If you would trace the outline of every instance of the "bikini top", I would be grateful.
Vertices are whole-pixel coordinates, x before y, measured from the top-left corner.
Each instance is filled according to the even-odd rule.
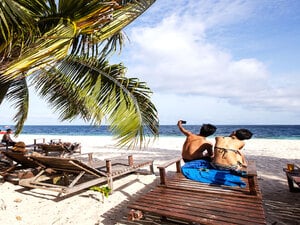
[[[223,148],[219,147],[215,147],[215,149],[217,149],[221,150],[221,151],[223,154],[222,158],[224,158],[225,157],[227,152],[230,151],[231,151],[237,154],[241,155],[240,151],[239,150],[231,149]]]

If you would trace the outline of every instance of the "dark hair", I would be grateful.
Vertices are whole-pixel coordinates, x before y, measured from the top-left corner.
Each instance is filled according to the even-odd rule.
[[[13,130],[9,128],[10,129],[5,130],[8,132],[11,132]]]
[[[203,124],[200,130],[200,135],[206,137],[211,135],[215,133],[216,129],[217,129],[216,126],[215,126],[211,124]]]
[[[252,132],[247,129],[239,129],[235,131],[235,135],[239,140],[243,140],[250,139],[252,136],[253,135]]]

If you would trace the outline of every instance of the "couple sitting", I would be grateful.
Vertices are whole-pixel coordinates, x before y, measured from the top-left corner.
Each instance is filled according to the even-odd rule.
[[[182,126],[182,121],[179,119],[178,124],[179,129],[186,137],[185,143],[184,143],[182,151],[182,157],[185,163],[186,162],[199,159],[204,159],[210,162],[211,166],[216,169],[223,170],[240,170],[244,167],[247,167],[247,164],[244,155],[241,151],[245,144],[243,140],[249,139],[252,137],[252,133],[246,129],[239,129],[231,133],[228,137],[218,136],[215,138],[216,142],[213,150],[213,144],[205,138],[213,134],[214,134],[217,128],[210,124],[204,124],[201,128],[199,134],[194,134],[190,131],[186,129]]]

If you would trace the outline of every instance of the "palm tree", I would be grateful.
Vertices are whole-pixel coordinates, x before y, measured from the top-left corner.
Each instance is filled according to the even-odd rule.
[[[156,109],[150,98],[152,92],[146,84],[135,78],[125,78],[126,68],[122,63],[113,65],[109,64],[108,59],[114,52],[121,49],[124,39],[122,29],[138,17],[153,4],[156,0],[117,0],[113,1],[101,0],[2,0],[0,4],[0,54],[1,58],[0,73],[0,104],[6,99],[12,102],[16,109],[15,119],[16,134],[20,134],[27,118],[29,105],[29,86],[33,87],[38,95],[44,98],[59,115],[62,121],[68,120],[70,121],[78,117],[94,125],[100,125],[103,118],[108,121],[112,132],[118,140],[118,145],[133,145],[145,143],[146,136],[151,135],[158,136],[158,118]]]

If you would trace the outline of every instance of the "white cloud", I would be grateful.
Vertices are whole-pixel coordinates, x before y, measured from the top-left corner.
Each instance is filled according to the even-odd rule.
[[[291,19],[295,22],[299,21],[299,1],[277,1],[270,4],[270,0],[253,0],[249,1],[231,0],[214,1],[200,0],[157,0],[155,4],[125,30],[130,40],[125,47],[121,55],[121,59],[128,68],[128,77],[139,77],[142,81],[146,81],[149,87],[154,91],[153,100],[157,106],[162,124],[175,124],[178,119],[182,118],[188,120],[189,124],[198,124],[204,121],[220,124],[235,124],[256,123],[261,124],[296,123],[300,124],[299,114],[300,110],[300,71],[298,65],[291,65],[298,70],[286,72],[282,70],[278,73],[275,68],[289,68],[289,62],[281,61],[274,63],[273,58],[262,59],[264,54],[273,55],[280,59],[280,50],[287,40],[291,40],[286,37],[281,40],[280,36],[286,34],[280,32],[277,27],[288,27],[293,30],[294,40],[298,40],[296,29],[289,23],[276,26],[271,26],[270,22],[274,19],[274,24]],[[28,124],[60,123],[55,121],[56,115],[46,106],[38,101],[31,103],[32,110],[29,114]],[[5,118],[12,118],[1,105],[1,124],[5,123]],[[298,43],[294,43],[295,49],[288,49],[286,55],[293,55],[298,47]],[[274,30],[279,42],[273,42],[273,35],[266,32]],[[267,51],[262,47],[266,42],[268,46]],[[260,28],[261,21],[268,21]],[[273,44],[284,43],[278,47]],[[243,31],[242,40],[239,31]],[[264,30],[266,33],[257,33]],[[239,50],[244,53],[241,56]]]
[[[125,63],[129,67],[128,76],[137,76],[147,83],[155,93],[161,94],[193,97],[198,96],[214,97],[218,99],[222,99],[236,107],[246,107],[251,110],[260,109],[279,111],[290,111],[299,112],[299,80],[291,83],[283,82],[270,72],[269,65],[255,57],[240,57],[230,50],[226,49],[209,39],[208,31],[217,30],[222,26],[242,23],[263,9],[257,5],[260,1],[218,1],[213,3],[206,1],[199,3],[195,1],[179,1],[177,6],[171,11],[163,7],[166,14],[163,19],[155,18],[156,24],[131,27],[127,32],[131,41]],[[235,43],[238,45],[243,43]]]

